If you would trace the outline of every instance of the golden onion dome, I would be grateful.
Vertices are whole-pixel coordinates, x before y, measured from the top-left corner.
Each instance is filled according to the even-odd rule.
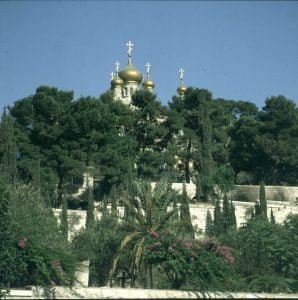
[[[150,79],[145,79],[147,80],[144,80],[142,84],[143,88],[149,88],[153,89],[155,86],[154,82]]]
[[[136,82],[140,84],[141,83],[143,79],[143,75],[129,62],[125,68],[119,72],[119,77],[125,82]]]
[[[119,76],[114,77],[111,81],[111,87],[113,88],[117,86],[123,86],[124,82]]]
[[[179,95],[183,95],[187,89],[187,87],[186,86],[182,84],[183,85],[180,85],[177,89],[177,91]]]

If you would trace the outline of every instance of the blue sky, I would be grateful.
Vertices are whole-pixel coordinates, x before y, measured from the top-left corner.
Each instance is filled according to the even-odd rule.
[[[294,1],[129,1],[0,1],[0,109],[7,105],[12,105],[14,101],[33,94],[38,86],[43,85],[53,86],[65,90],[74,90],[75,100],[81,96],[98,96],[110,87],[110,74],[114,69],[114,61],[119,60],[121,69],[127,64],[127,49],[125,45],[130,39],[134,44],[132,59],[133,63],[144,75],[146,62],[152,64],[151,77],[156,84],[155,91],[161,101],[165,104],[175,95],[179,82],[179,67],[185,68],[185,85],[209,89],[215,97],[254,102],[260,107],[264,106],[265,98],[274,95],[282,94],[298,103],[298,2]]]

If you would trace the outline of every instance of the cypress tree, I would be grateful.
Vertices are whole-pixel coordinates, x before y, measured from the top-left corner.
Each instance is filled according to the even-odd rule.
[[[107,212],[107,207],[108,203],[106,195],[104,195],[103,200],[103,214],[104,216]]]
[[[10,281],[14,281],[18,271],[14,268],[15,264],[15,248],[14,243],[12,225],[13,227],[12,221],[9,204],[10,202],[9,188],[7,187],[6,180],[2,178],[0,173],[0,298],[2,298],[4,292],[9,289]]]
[[[195,193],[196,201],[199,202],[201,198],[201,192],[202,194],[201,187],[201,182],[199,172],[196,177],[195,187],[196,187]]]
[[[202,164],[201,162],[202,173],[204,176],[209,177],[211,173],[213,163],[212,162],[212,156],[211,152],[212,144],[212,136],[211,138],[212,132],[212,126],[210,118],[210,111],[207,99],[209,95],[204,95],[205,93],[203,90],[199,93],[201,94],[202,92],[202,96],[198,109],[200,111],[201,117],[201,126],[200,130],[202,150]],[[211,94],[209,97],[212,98]]]
[[[68,224],[67,207],[67,200],[65,196],[63,196],[62,199],[62,205],[61,218],[60,229],[63,236],[67,241],[68,238]]]
[[[252,218],[260,218],[261,214],[261,207],[259,201],[257,200],[254,206],[254,215],[253,213]]]
[[[233,204],[232,200],[230,200],[229,211],[230,209],[230,226],[236,229],[237,227],[237,221],[236,217],[235,208]]]
[[[265,186],[263,180],[260,185],[259,195],[260,207],[260,217],[266,220],[267,220],[267,201],[265,191]]]
[[[87,209],[86,224],[86,228],[88,229],[94,226],[95,217],[94,216],[94,202],[93,193],[93,189],[89,186],[87,190],[87,199],[88,205]]]
[[[113,186],[111,192],[111,212],[113,216],[117,216],[117,191],[116,186]]]
[[[195,238],[195,233],[191,220],[191,218],[189,206],[189,198],[186,191],[186,186],[184,182],[183,187],[183,189],[181,197],[180,214],[180,218],[182,234],[185,235],[189,236],[189,238]]]
[[[3,175],[3,179],[6,183],[10,183],[14,184],[16,180],[17,174],[16,159],[17,151],[15,138],[14,131],[14,122],[11,116],[7,115],[5,109],[1,119],[0,130],[0,171]]]
[[[209,208],[207,211],[206,220],[205,231],[205,235],[209,237],[212,237],[214,234],[213,222],[211,214]]]
[[[223,228],[222,215],[220,206],[220,202],[218,198],[215,202],[214,215],[213,221],[214,227],[214,234],[215,236],[219,236],[222,232],[223,231],[222,228]]]
[[[229,201],[228,203],[227,193],[225,192],[223,200],[223,204],[222,219],[223,231],[226,232],[230,226],[231,222],[230,213]]]
[[[275,224],[276,223],[274,213],[273,215],[273,211],[271,207],[270,216],[270,223]]]

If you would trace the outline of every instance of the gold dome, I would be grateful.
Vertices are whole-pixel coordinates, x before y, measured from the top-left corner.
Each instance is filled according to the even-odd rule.
[[[111,81],[111,87],[113,88],[117,86],[123,86],[124,83],[122,79],[118,76],[119,77],[114,77]]]
[[[143,79],[143,75],[129,62],[125,68],[121,71],[119,73],[119,77],[125,82],[136,82],[140,84],[141,83]]]
[[[187,87],[186,86],[182,84],[183,85],[180,85],[177,89],[177,91],[179,95],[183,95],[187,89]]]
[[[146,79],[142,84],[143,88],[149,88],[153,89],[155,86],[154,82],[150,79]]]

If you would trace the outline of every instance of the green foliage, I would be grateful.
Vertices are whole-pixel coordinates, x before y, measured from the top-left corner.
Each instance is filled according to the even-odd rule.
[[[214,195],[214,183],[213,176],[211,175],[209,176],[202,176],[201,181],[201,191],[202,195],[201,199],[205,202],[209,200],[210,200],[211,196],[213,197]]]
[[[225,192],[223,200],[222,209],[221,209],[220,205],[220,201],[218,198],[215,202],[214,214],[213,229],[213,235],[217,237],[227,234],[229,231],[234,230],[237,228],[236,219],[235,208],[232,201],[228,201],[228,198],[226,193]]]
[[[139,275],[141,266],[148,267],[142,263],[144,263],[143,257],[146,241],[152,234],[157,234],[163,232],[164,229],[170,229],[169,224],[173,225],[172,218],[176,214],[176,209],[167,210],[173,206],[174,200],[177,196],[177,192],[171,189],[169,184],[162,182],[158,183],[152,191],[151,188],[151,184],[144,182],[134,182],[130,197],[122,200],[125,202],[127,213],[120,223],[121,228],[125,234],[122,239],[120,246],[113,260],[113,266],[111,270],[111,275],[112,277],[119,268],[119,263],[126,253],[127,249],[130,249],[129,261],[129,273],[134,277],[130,278],[133,282],[135,275]],[[153,278],[150,278],[151,288],[153,285]]]
[[[95,222],[94,226],[81,231],[75,235],[72,241],[72,248],[78,260],[82,261],[87,260],[91,261],[89,272],[89,286],[103,286],[107,285],[109,278],[109,272],[112,267],[113,257],[117,248],[120,243],[122,234],[119,228],[117,220],[112,214],[106,212],[100,220]]]
[[[215,171],[214,176],[213,174],[214,182],[219,187],[220,191],[222,194],[227,193],[233,189],[235,180],[235,174],[234,170],[230,167],[224,166],[219,166]]]
[[[286,231],[286,226],[284,227],[278,224],[272,224],[262,219],[251,219],[244,227],[240,228],[233,245],[238,251],[238,256],[236,260],[237,272],[245,279],[247,286],[247,291],[282,292],[292,292],[297,291],[297,240]],[[279,284],[273,284],[278,282],[279,280]]]
[[[1,240],[0,247],[0,297],[3,290],[9,289],[10,286],[16,281],[19,276],[19,272],[18,268],[15,268],[15,263],[21,267],[22,265],[20,261],[18,253],[14,243],[13,232],[13,221],[10,208],[10,195],[6,185],[3,184],[3,180],[0,176],[1,183],[0,181],[0,242]]]
[[[7,115],[5,110],[1,118],[0,131],[0,171],[7,183],[15,183],[17,176],[16,160],[17,156],[17,152],[15,134],[14,129],[14,122],[11,116]]]
[[[254,217],[236,233],[235,206],[225,195],[221,211],[219,199],[215,201],[213,222],[209,210],[206,219],[206,235],[218,237],[234,249],[235,264],[227,264],[220,252],[223,246],[213,241],[207,246],[195,240],[189,212],[189,202],[184,189],[178,218],[177,195],[166,183],[158,184],[154,190],[145,181],[159,180],[165,176],[171,176],[170,180],[191,182],[196,175],[196,199],[206,201],[215,197],[214,186],[218,186],[221,193],[225,194],[232,189],[235,177],[238,184],[256,184],[264,180],[267,184],[297,185],[297,146],[298,112],[295,102],[283,96],[274,96],[266,99],[264,107],[259,111],[254,104],[247,102],[212,98],[212,94],[206,89],[188,88],[184,99],[174,96],[168,107],[163,106],[154,94],[144,91],[135,92],[132,100],[137,109],[133,110],[119,101],[114,101],[109,91],[98,98],[82,97],[74,101],[73,92],[59,90],[53,87],[40,86],[33,95],[17,101],[2,117],[0,127],[0,288],[30,284],[51,285],[51,282],[70,285],[73,281],[75,260],[70,251],[67,239],[67,200],[76,188],[74,180],[90,169],[98,184],[97,200],[104,199],[103,218],[98,222],[94,221],[94,201],[91,189],[87,192],[88,205],[87,229],[74,238],[73,247],[80,260],[90,259],[91,263],[91,285],[106,285],[110,274],[123,273],[131,279],[131,284],[153,287],[153,275],[162,280],[154,286],[171,288],[232,290],[240,287],[248,291],[287,292],[297,291],[297,242],[297,215],[290,215],[282,226],[275,223],[272,209],[268,223],[265,187],[261,182],[259,201],[255,206]],[[49,206],[57,207],[62,205],[61,232]],[[119,225],[115,219],[118,201],[125,206],[125,215]],[[132,183],[135,177],[143,178],[143,183]],[[108,200],[112,207],[112,214],[108,214],[107,205]],[[181,235],[189,235],[188,240],[181,239]]]
[[[76,262],[67,243],[63,238],[58,228],[57,223],[51,208],[45,206],[44,200],[39,192],[32,187],[17,184],[15,188],[8,186],[3,190],[1,201],[4,215],[2,219],[6,225],[2,227],[1,238],[6,234],[7,236],[6,242],[0,247],[1,265],[1,270],[5,270],[5,272],[1,271],[1,286],[12,287],[23,287],[27,285],[34,285],[51,286],[56,284],[61,285],[72,285],[74,281],[74,274],[76,266]],[[9,202],[9,206],[4,204]]]
[[[297,132],[298,120],[297,116],[298,112],[295,102],[282,96],[274,96],[266,99],[264,108],[255,116],[242,116],[234,123],[229,132],[232,139],[230,157],[230,161],[236,173],[244,172],[252,175],[252,183],[256,184],[263,179],[267,184],[278,185],[286,183],[294,185],[297,184]]]
[[[233,267],[234,258],[231,252],[231,249],[215,241],[209,240],[201,241],[190,239],[178,238],[170,234],[162,234],[164,235],[153,236],[146,242],[148,243],[145,251],[145,255],[147,262],[154,265],[159,264],[159,272],[165,276],[170,284],[170,288],[175,289],[187,289],[204,291],[207,290],[224,290],[234,276]],[[165,288],[164,286],[159,288]]]

